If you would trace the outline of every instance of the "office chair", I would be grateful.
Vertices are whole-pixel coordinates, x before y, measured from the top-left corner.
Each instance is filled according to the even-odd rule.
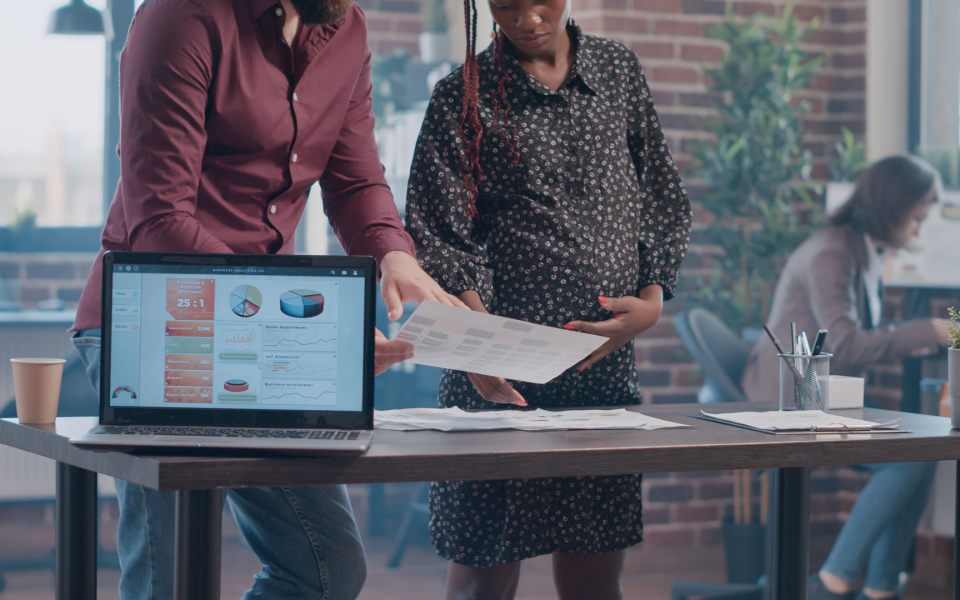
[[[70,352],[65,359],[57,417],[95,416],[99,414],[99,400],[86,374],[84,365],[77,352]],[[0,560],[0,572],[55,568],[55,553],[46,556],[31,558],[20,558]],[[98,542],[98,568],[112,568],[119,569],[119,559],[117,553],[104,551]],[[15,398],[10,398],[0,411],[0,418],[13,418],[17,417]],[[6,581],[0,574],[0,592],[5,588]]]
[[[698,402],[704,404],[748,401],[739,383],[751,349],[732,331],[712,313],[702,308],[694,308],[677,314],[674,322],[675,328],[686,349],[702,369],[705,381],[698,393]],[[671,600],[686,600],[694,596],[706,600],[763,600],[764,586],[752,583],[673,582],[671,589]]]
[[[698,394],[698,403],[705,404],[728,402],[744,402],[748,401],[740,386],[739,382],[751,350],[747,345],[716,316],[701,307],[677,313],[674,324],[676,331],[687,350],[702,369],[705,380]]]

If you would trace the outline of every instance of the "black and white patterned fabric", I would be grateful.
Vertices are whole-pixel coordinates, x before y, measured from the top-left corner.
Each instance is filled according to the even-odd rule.
[[[471,217],[460,167],[466,149],[458,133],[463,73],[459,68],[436,86],[420,133],[408,188],[405,226],[414,239],[422,266],[450,294],[476,290],[490,313],[555,327],[574,319],[596,321],[610,318],[597,298],[636,295],[643,286],[661,284],[667,300],[675,294],[678,269],[686,251],[691,224],[690,205],[661,130],[637,56],[615,41],[584,35],[572,20],[567,27],[577,52],[569,77],[556,93],[534,79],[509,52],[505,52],[507,120],[516,130],[517,162],[510,150],[514,135],[501,116],[494,122],[495,82],[491,47],[478,55],[480,84],[479,114],[484,128],[480,160],[483,171],[475,217]],[[640,475],[523,480],[439,482],[431,487],[431,532],[439,554],[456,563],[487,567],[552,552],[601,553],[629,547],[642,539]],[[532,407],[614,406],[640,403],[633,347],[631,342],[578,375],[576,367],[545,385],[511,382]],[[484,401],[463,372],[444,371],[438,404],[466,408],[515,408]]]

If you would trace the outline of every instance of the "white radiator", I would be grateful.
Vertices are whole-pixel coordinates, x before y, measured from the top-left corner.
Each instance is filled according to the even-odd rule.
[[[64,357],[74,351],[67,329],[73,321],[75,311],[42,314],[37,311],[22,311],[18,312],[0,312],[0,408],[15,395],[9,358],[17,357]],[[55,495],[55,463],[51,460],[0,444],[0,501],[14,501],[52,499]],[[101,497],[115,496],[112,478],[101,476],[99,482]]]

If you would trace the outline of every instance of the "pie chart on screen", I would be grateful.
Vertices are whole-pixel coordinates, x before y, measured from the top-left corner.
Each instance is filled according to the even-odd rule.
[[[259,310],[262,304],[262,294],[258,289],[250,285],[242,285],[235,288],[229,295],[229,304],[233,312],[241,317],[250,317],[256,314]]]
[[[302,289],[295,289],[283,293],[280,297],[280,307],[282,312],[290,317],[299,318],[308,318],[317,316],[322,313],[324,306],[324,296],[318,292],[312,290]]]

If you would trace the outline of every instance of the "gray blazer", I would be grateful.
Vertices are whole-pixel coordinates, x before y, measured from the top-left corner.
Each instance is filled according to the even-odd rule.
[[[825,227],[812,235],[792,253],[780,277],[767,323],[780,340],[786,352],[790,351],[790,322],[796,322],[798,331],[805,331],[812,345],[817,330],[829,330],[823,352],[833,353],[830,368],[831,374],[861,376],[864,369],[870,365],[906,357],[923,348],[937,348],[935,329],[928,318],[871,328],[863,274],[868,264],[866,244],[862,234],[847,227]],[[774,345],[764,334],[749,357],[741,382],[744,392],[751,401],[777,402],[779,393],[779,366]]]

